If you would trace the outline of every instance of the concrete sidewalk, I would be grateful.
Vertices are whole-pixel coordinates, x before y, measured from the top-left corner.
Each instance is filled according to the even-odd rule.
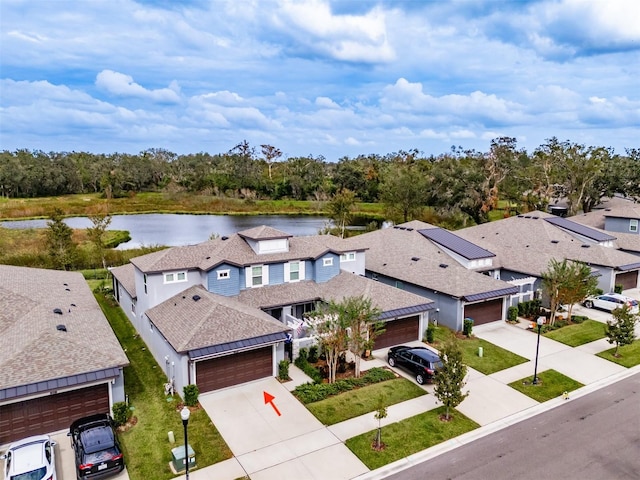
[[[234,458],[221,463],[192,471],[189,477],[195,480],[233,480],[247,476],[253,480],[312,479],[371,479],[382,478],[402,469],[564,403],[560,398],[540,403],[509,387],[509,383],[533,375],[537,334],[504,322],[474,327],[476,336],[529,359],[526,363],[488,375],[469,368],[466,389],[471,393],[457,409],[479,424],[480,428],[372,472],[343,445],[347,439],[376,429],[378,425],[373,412],[327,427],[323,426],[290,392],[298,385],[311,380],[295,366],[290,367],[291,382],[281,383],[273,378],[258,381],[200,396],[200,402],[232,450]],[[584,384],[583,388],[571,393],[571,397],[576,398],[640,371],[640,366],[627,369],[594,355],[611,347],[606,341],[599,340],[575,349],[541,336],[538,359],[538,372],[554,369]],[[387,425],[437,407],[437,399],[431,394],[434,386],[424,385],[427,395],[388,407],[388,417],[381,422]],[[386,364],[386,348],[373,352],[374,358],[361,364],[363,370]],[[274,403],[282,415],[277,414],[270,404],[264,404],[264,391],[274,396]],[[394,370],[414,381],[405,371]]]

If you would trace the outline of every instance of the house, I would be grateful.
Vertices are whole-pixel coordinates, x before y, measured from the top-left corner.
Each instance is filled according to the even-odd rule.
[[[615,246],[620,250],[640,256],[640,204],[632,202],[631,200],[614,197],[605,201],[603,208],[597,208],[586,214],[579,214],[569,218],[571,221],[615,236]]]
[[[66,429],[77,418],[90,414],[110,412],[114,402],[125,401],[123,369],[128,364],[128,360],[81,273],[0,265],[0,325],[2,330],[0,358],[0,444],[28,436]]]
[[[638,287],[639,258],[616,248],[616,237],[605,232],[591,228],[564,218],[539,211],[528,213],[459,230],[455,233],[470,242],[492,251],[496,256],[493,267],[485,271],[494,278],[512,282],[521,282],[521,296],[531,297],[542,288],[541,277],[543,272],[547,271],[552,258],[559,261],[565,259],[583,262],[590,266],[593,272],[598,278],[598,287],[606,292],[613,291],[616,284],[623,284],[625,289]],[[514,297],[511,304],[516,304],[518,300]]]
[[[348,296],[366,296],[382,313],[380,318],[386,322],[386,332],[376,340],[376,347],[420,339],[434,305],[432,300],[367,280],[364,276],[364,252],[333,236],[323,235],[296,237],[270,227],[261,226],[207,241],[197,245],[171,248],[132,259],[130,264],[112,269],[115,297],[165,372],[170,384],[180,393],[187,384],[197,384],[201,393],[277,374],[278,362],[285,358],[284,344],[288,333],[292,334],[296,349],[310,342],[303,320],[304,314],[315,309],[318,302],[339,301]]]
[[[353,249],[364,257],[366,277],[402,290],[433,299],[435,304],[435,311],[432,317],[437,322],[457,331],[462,330],[464,318],[472,318],[475,325],[504,320],[510,296],[519,293],[519,286],[481,273],[494,269],[495,254],[487,247],[481,247],[446,230],[420,221],[412,221],[406,223],[352,237],[347,240]]]

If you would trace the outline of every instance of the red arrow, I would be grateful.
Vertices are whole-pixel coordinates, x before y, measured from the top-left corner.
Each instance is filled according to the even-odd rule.
[[[273,401],[275,397],[265,391],[263,392],[264,396],[264,401],[266,406],[266,404],[271,404],[271,405],[278,416],[281,416],[281,413],[273,402]]]

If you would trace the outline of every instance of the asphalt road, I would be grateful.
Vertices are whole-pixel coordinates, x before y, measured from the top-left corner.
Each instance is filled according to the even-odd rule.
[[[403,471],[386,478],[392,480],[486,480],[541,480],[548,479],[611,480],[640,479],[640,373],[626,379],[579,398],[567,400],[565,404]]]

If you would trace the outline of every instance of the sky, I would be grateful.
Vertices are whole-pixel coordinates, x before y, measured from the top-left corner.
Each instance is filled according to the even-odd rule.
[[[0,5],[0,150],[41,150],[47,152],[138,153],[151,148],[180,153],[225,153],[246,139],[259,155],[261,144],[277,147],[285,158],[310,155],[334,162],[341,158],[416,149],[426,155],[447,153],[455,146],[487,152],[492,139],[502,136],[516,137],[519,147],[531,152],[552,137],[589,146],[610,147],[622,155],[626,148],[640,148],[640,1],[634,0],[213,0],[1,0]]]

